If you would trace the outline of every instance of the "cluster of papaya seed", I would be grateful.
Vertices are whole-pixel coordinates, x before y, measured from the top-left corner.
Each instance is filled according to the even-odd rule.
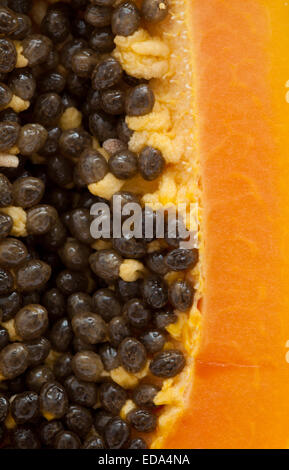
[[[45,11],[40,23],[35,22],[37,1],[25,0],[0,0],[0,398],[0,446],[11,448],[124,448],[135,449],[148,447],[143,437],[156,429],[159,410],[154,401],[163,379],[176,376],[185,366],[185,355],[176,347],[165,348],[169,336],[165,328],[178,319],[174,310],[187,311],[193,303],[194,287],[182,276],[168,285],[164,278],[168,272],[184,272],[198,262],[197,250],[180,249],[180,239],[167,236],[161,250],[153,251],[148,249],[156,237],[106,239],[106,248],[96,247],[90,231],[91,220],[90,206],[99,200],[110,207],[111,201],[90,193],[88,185],[100,182],[109,174],[121,180],[130,179],[138,173],[144,180],[151,181],[159,177],[166,166],[160,150],[146,146],[138,156],[128,150],[128,143],[132,133],[125,123],[125,116],[141,116],[150,112],[154,105],[154,95],[149,83],[127,75],[112,55],[115,35],[132,35],[141,23],[162,21],[168,13],[168,0],[143,0],[140,9],[131,1],[99,0],[72,0],[68,2],[40,2]],[[119,190],[120,203],[140,202],[140,194]],[[142,276],[128,277],[126,268],[137,261]],[[134,386],[126,387],[119,378],[122,374],[128,378],[138,377]],[[132,403],[127,413],[123,411],[127,403]],[[105,149],[108,159],[100,149]]]

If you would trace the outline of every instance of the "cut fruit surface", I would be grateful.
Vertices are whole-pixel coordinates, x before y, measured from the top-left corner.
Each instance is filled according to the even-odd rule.
[[[287,397],[289,388],[289,367],[286,361],[286,344],[289,337],[288,297],[289,285],[288,187],[289,181],[288,104],[286,100],[286,85],[289,75],[287,53],[289,46],[289,8],[281,1],[238,0],[205,2],[194,0],[191,19],[193,33],[196,76],[197,122],[199,133],[199,149],[203,193],[204,293],[202,304],[203,325],[200,349],[197,355],[193,385],[186,409],[163,445],[169,448],[288,448],[289,426],[288,422],[289,410]]]
[[[63,0],[20,0],[0,8],[0,447],[31,448],[103,448],[112,449],[159,448],[218,449],[289,448],[289,17],[289,4],[281,0]],[[188,246],[188,233],[180,233],[185,224],[196,242]]]

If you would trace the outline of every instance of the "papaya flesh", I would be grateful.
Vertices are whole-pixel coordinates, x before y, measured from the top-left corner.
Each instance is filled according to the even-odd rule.
[[[184,58],[184,63],[190,63],[193,71],[194,97],[196,109],[195,120],[197,140],[195,153],[191,156],[200,162],[200,173],[202,216],[202,271],[204,286],[201,306],[202,326],[199,348],[194,358],[192,382],[188,383],[184,408],[165,437],[155,441],[166,448],[287,448],[289,431],[289,406],[288,402],[289,372],[286,356],[289,336],[288,296],[289,288],[289,164],[289,116],[286,96],[289,74],[288,50],[289,44],[289,10],[285,2],[273,0],[193,0],[175,4],[180,16],[185,16],[190,38],[187,44],[188,59]]]

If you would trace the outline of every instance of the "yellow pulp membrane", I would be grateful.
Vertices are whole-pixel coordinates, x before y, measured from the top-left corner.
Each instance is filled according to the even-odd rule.
[[[201,211],[198,152],[197,147],[196,112],[194,98],[194,75],[191,26],[189,22],[192,5],[190,1],[171,0],[168,18],[160,25],[155,26],[147,25],[128,37],[115,36],[116,48],[113,53],[127,73],[138,78],[149,79],[155,95],[155,104],[151,113],[140,117],[126,117],[127,124],[134,132],[128,146],[132,151],[139,152],[146,144],[161,150],[167,163],[166,170],[153,187],[142,186],[143,196],[142,200],[154,208],[185,203],[187,208],[194,204],[197,219],[201,222]],[[185,351],[187,362],[185,369],[177,376],[164,381],[161,390],[155,398],[155,404],[164,406],[158,422],[158,426],[151,443],[151,448],[160,448],[173,424],[185,407],[193,381],[194,365],[194,357],[198,349],[201,329],[201,316],[198,306],[202,293],[202,278],[200,269],[201,261],[194,270],[185,275],[193,281],[197,291],[192,309],[187,313],[178,313],[178,322],[168,326],[167,330],[180,349]],[[169,283],[176,277],[181,277],[180,273],[170,273],[166,276]],[[136,179],[128,188],[139,187],[140,182]],[[200,251],[202,252],[202,241],[199,234]]]

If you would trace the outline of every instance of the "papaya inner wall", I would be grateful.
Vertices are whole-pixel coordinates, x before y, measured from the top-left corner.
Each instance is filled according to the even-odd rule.
[[[203,195],[204,218],[203,223],[205,292],[202,305],[203,331],[200,350],[196,360],[196,370],[193,388],[187,408],[166,443],[166,447],[197,448],[283,448],[289,445],[289,365],[286,361],[286,343],[289,338],[289,106],[286,100],[286,83],[289,79],[289,6],[281,0],[192,0],[192,18],[194,41],[192,48],[196,72],[197,124]]]

